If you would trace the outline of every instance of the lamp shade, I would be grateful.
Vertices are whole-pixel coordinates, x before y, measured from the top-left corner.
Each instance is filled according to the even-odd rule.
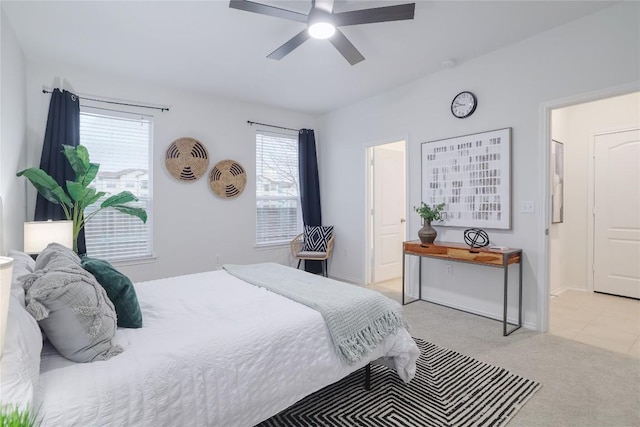
[[[63,220],[65,221],[36,221],[24,223],[24,252],[30,254],[39,254],[49,243],[58,243],[69,248],[73,248],[73,221]]]
[[[9,305],[12,274],[12,269],[13,259],[6,257],[0,257],[0,357],[4,345]]]

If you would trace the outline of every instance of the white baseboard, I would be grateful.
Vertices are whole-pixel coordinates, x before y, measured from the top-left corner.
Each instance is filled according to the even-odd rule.
[[[435,299],[423,299],[424,301],[433,303],[463,311],[472,314],[478,315],[495,320],[502,322],[503,320],[502,316],[476,309],[457,304],[452,304],[452,303],[439,300]],[[538,330],[536,325],[527,322],[523,322],[523,328],[534,330]],[[507,316],[508,323],[517,324],[518,319]]]
[[[330,273],[329,278],[336,280],[341,281],[360,286],[362,286],[364,285],[357,280],[352,278],[348,278],[336,275],[331,274]]]
[[[569,288],[565,286],[564,286],[551,291],[550,294],[552,296],[558,296],[570,289]]]
[[[552,296],[558,296],[565,292],[570,290],[582,292],[591,292],[583,286],[576,286],[568,285],[559,288],[555,290],[550,293]]]

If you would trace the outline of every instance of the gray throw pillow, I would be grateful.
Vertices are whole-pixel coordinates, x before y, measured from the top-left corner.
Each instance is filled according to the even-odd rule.
[[[37,257],[35,263],[34,271],[40,270],[46,268],[50,269],[58,267],[65,266],[72,264],[79,266],[81,265],[79,257],[73,250],[58,243],[50,243]]]
[[[76,362],[88,362],[108,359],[122,352],[122,348],[112,342],[117,326],[117,321],[114,307],[107,297],[106,293],[93,276],[72,260],[67,260],[67,266],[57,266],[51,269],[47,267],[22,278],[26,294],[26,309],[37,321],[49,340],[62,356]],[[51,264],[61,264],[59,259]]]

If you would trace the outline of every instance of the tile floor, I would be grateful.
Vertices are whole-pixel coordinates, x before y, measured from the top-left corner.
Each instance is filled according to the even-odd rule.
[[[613,351],[630,355],[640,359],[640,300],[626,298],[603,294],[573,290],[568,290],[556,296],[552,296],[550,302],[550,312],[549,333],[555,335]],[[390,292],[401,292],[401,278],[375,283],[371,287],[384,293]]]
[[[371,287],[380,290],[385,290],[398,292],[402,292],[402,278],[397,278],[386,281],[382,282],[377,282],[371,285]]]
[[[626,298],[603,294],[573,290],[568,290],[550,298],[550,308],[549,333],[591,345],[640,358],[640,300]]]

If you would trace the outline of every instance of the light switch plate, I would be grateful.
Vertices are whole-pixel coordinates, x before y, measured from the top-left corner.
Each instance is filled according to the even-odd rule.
[[[521,207],[520,212],[523,213],[528,213],[530,214],[535,213],[535,205],[533,201],[522,201],[521,203]]]

